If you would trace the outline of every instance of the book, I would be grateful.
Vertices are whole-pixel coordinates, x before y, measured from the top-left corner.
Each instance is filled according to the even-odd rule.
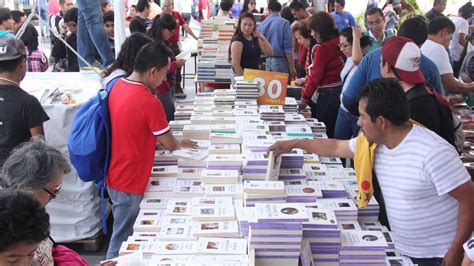
[[[303,204],[294,203],[290,204],[258,204],[258,202],[255,206],[255,210],[258,221],[263,223],[268,222],[308,222],[309,218],[306,209]]]
[[[266,194],[285,194],[285,187],[283,182],[281,181],[255,181],[245,180],[243,184],[243,188],[245,193]]]
[[[204,169],[201,175],[201,179],[204,183],[209,184],[235,184],[239,182],[239,171],[237,170],[218,170]]]
[[[274,151],[270,151],[268,157],[269,164],[268,165],[266,174],[265,181],[273,181],[278,180],[279,173],[280,169],[281,161],[281,157],[279,156],[275,156],[273,152]]]
[[[233,205],[227,206],[222,205],[220,206],[194,206],[192,210],[192,216],[193,220],[198,221],[228,221],[235,220],[235,213]]]
[[[195,241],[162,241],[158,242],[158,248],[155,253],[156,254],[167,255],[191,255],[196,253],[197,249],[197,244],[199,244]]]
[[[229,206],[233,204],[233,200],[232,197],[196,197],[192,198],[191,202],[193,206],[213,206],[224,205]]]
[[[197,237],[240,237],[239,228],[239,223],[236,221],[200,221],[198,222],[194,222],[193,227],[193,235]]]
[[[231,238],[199,238],[197,246],[197,252],[201,254],[216,255],[247,255],[247,240],[243,239]]]

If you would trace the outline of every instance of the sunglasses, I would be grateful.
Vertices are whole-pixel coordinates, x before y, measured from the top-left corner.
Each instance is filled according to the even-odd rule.
[[[43,192],[44,191],[49,194],[49,199],[52,200],[56,198],[60,191],[61,187],[61,185],[60,185],[52,192],[45,188],[43,188]]]

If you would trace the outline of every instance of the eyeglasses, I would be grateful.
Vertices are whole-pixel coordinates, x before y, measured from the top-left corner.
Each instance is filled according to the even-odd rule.
[[[340,49],[344,49],[352,45],[340,43],[338,44],[340,48]]]
[[[44,191],[49,194],[50,197],[48,198],[51,200],[55,199],[59,193],[61,188],[61,185],[60,185],[52,192],[45,188],[43,188],[43,192]]]
[[[380,24],[384,21],[380,19],[378,19],[374,21],[367,21],[367,25],[371,26]]]

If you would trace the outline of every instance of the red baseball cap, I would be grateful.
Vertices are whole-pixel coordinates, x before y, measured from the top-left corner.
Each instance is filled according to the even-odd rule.
[[[395,71],[399,78],[403,81],[410,84],[417,84],[425,82],[424,76],[420,70],[421,52],[418,46],[410,39],[403,37],[393,36],[385,41],[381,49],[381,56],[389,65],[395,68]]]

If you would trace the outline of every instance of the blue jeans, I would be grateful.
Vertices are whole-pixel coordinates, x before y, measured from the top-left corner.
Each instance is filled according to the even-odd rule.
[[[289,66],[286,57],[270,57],[266,59],[266,64],[265,69],[266,67],[266,71],[277,72],[285,73],[289,73]]]
[[[136,219],[140,209],[139,207],[144,195],[133,194],[122,192],[109,188],[108,187],[108,192],[113,205],[112,206],[112,211],[114,219],[112,236],[111,237],[106,257],[108,259],[114,258],[118,256],[119,252],[122,242],[126,241],[129,236],[133,234],[133,226]]]
[[[414,264],[418,264],[418,266],[441,266],[442,264],[443,259],[441,258],[410,258]]]
[[[358,117],[353,115],[349,112],[346,111],[340,107],[339,108],[335,126],[334,137],[335,139],[346,140],[357,136],[359,132],[359,128],[357,124]]]
[[[158,95],[158,97],[162,104],[166,114],[168,122],[174,120],[174,115],[175,109],[174,102],[172,96],[172,89],[170,89],[167,93],[163,93]]]
[[[319,94],[318,99],[314,107],[312,106],[313,117],[317,118],[319,122],[324,122],[326,126],[328,138],[333,138],[337,115],[338,115],[338,110],[340,103],[341,86],[330,88],[323,88],[319,90]]]
[[[77,34],[77,51],[89,64],[94,65],[95,61],[95,48],[96,48],[101,58],[101,62],[104,67],[106,67],[113,63],[114,57],[111,47],[104,28],[100,4],[98,0],[77,0],[78,11]],[[79,67],[83,67],[87,65],[79,59],[78,60]]]

